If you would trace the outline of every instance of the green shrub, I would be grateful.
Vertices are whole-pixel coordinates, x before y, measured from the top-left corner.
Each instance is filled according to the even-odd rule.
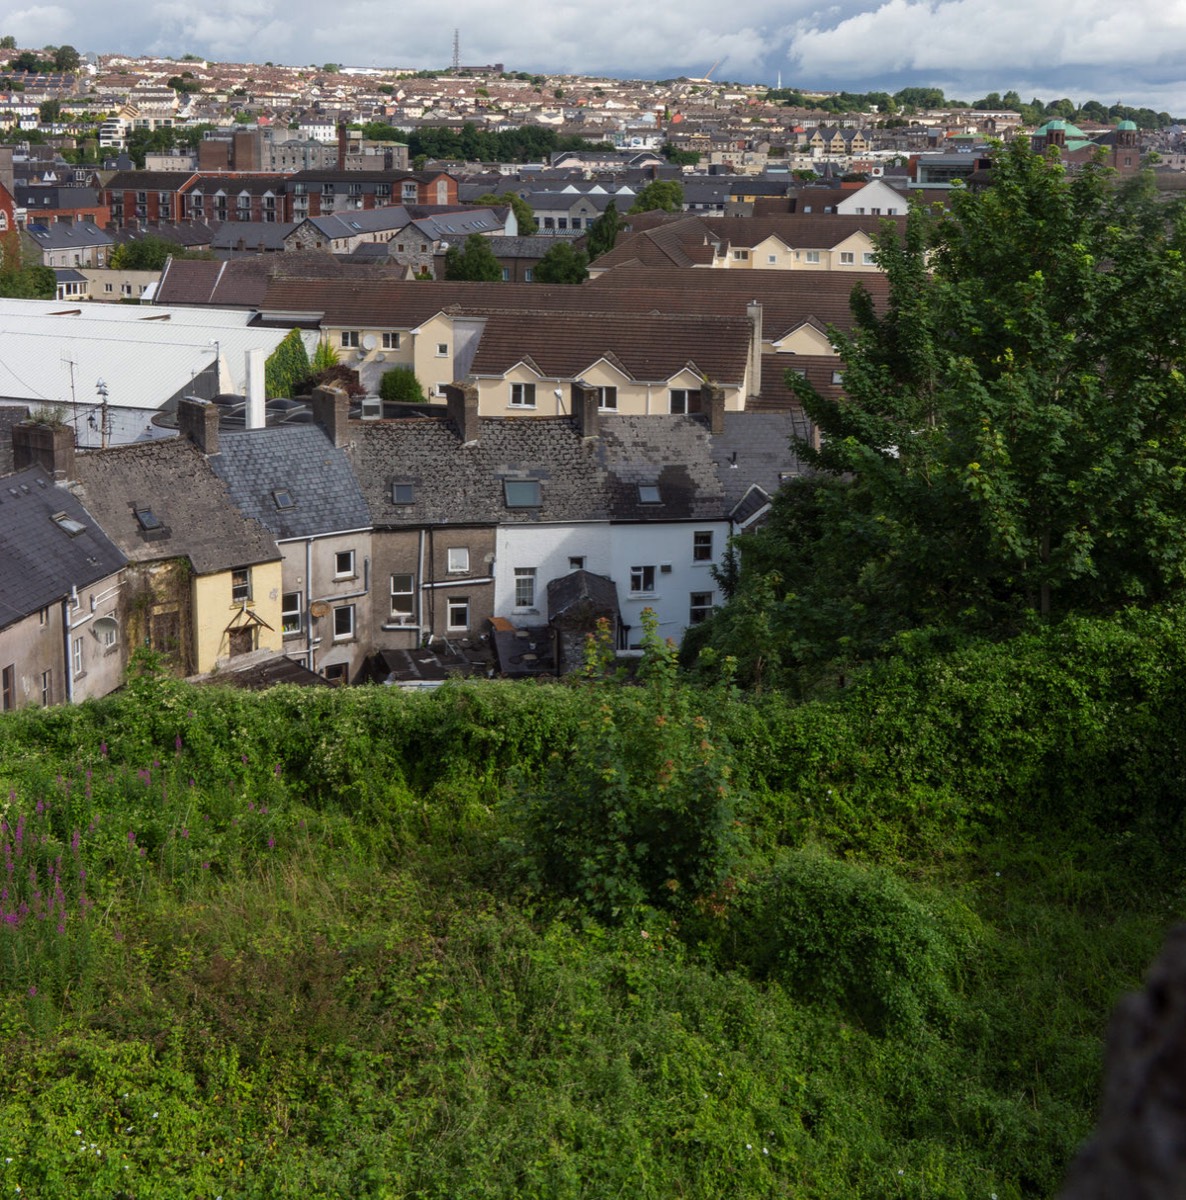
[[[815,848],[786,852],[740,902],[735,931],[740,959],[760,976],[777,979],[805,1000],[836,1007],[873,1032],[915,1030],[928,1019],[951,1016],[954,984],[960,965],[961,935],[899,879],[882,869],[840,861]]]
[[[411,368],[401,366],[393,368],[385,372],[380,383],[380,396],[384,402],[425,403],[426,399],[423,389]]]

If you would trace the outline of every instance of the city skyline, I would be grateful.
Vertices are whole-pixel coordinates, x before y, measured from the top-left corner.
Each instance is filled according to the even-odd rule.
[[[306,0],[214,0],[199,9],[179,1],[103,9],[70,0],[16,8],[4,18],[2,31],[26,47],[68,43],[85,52],[171,55],[193,54],[218,61],[426,68],[445,67],[452,61],[454,27],[458,29],[463,63],[504,63],[508,70],[658,79],[683,75],[773,85],[780,76],[784,86],[859,92],[917,86],[939,87],[949,98],[973,101],[992,91],[1016,90],[1022,97],[1094,99],[1186,115],[1186,0],[1175,0],[1158,11],[1119,10],[1103,0],[1085,0],[1065,24],[1037,18],[1034,8],[1014,0],[844,0],[823,8],[808,0],[745,0],[727,9],[702,0],[640,14],[636,6],[610,0],[572,20],[571,10],[531,3],[511,21],[500,11],[462,0],[449,11],[449,24],[415,27],[372,0],[352,0],[332,8]]]

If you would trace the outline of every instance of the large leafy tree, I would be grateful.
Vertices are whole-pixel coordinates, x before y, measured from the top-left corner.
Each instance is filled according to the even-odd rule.
[[[487,239],[478,233],[470,233],[462,247],[451,245],[445,254],[445,276],[447,280],[498,281],[502,280],[502,269]]]
[[[655,180],[643,188],[638,194],[630,212],[637,213],[655,210],[678,211],[682,209],[684,198],[682,184],[675,180]]]
[[[822,436],[820,448],[801,447],[816,476],[789,491],[764,535],[745,544],[741,587],[772,586],[785,662],[867,658],[904,631],[925,628],[1001,634],[1029,620],[1152,602],[1181,594],[1186,583],[1186,272],[1186,227],[1180,205],[1160,206],[1141,184],[1121,187],[1097,164],[1070,175],[1057,160],[1034,155],[1020,140],[995,155],[991,188],[954,194],[950,212],[914,207],[903,240],[886,233],[878,241],[878,259],[891,284],[889,302],[881,312],[857,289],[852,333],[831,335],[844,366],[844,397],[824,399],[796,376],[790,381]]]
[[[534,271],[534,279],[538,282],[552,284],[579,284],[584,282],[588,275],[587,267],[588,261],[585,252],[575,249],[569,241],[557,241],[539,261]]]
[[[619,234],[624,227],[624,223],[617,210],[615,201],[610,200],[601,216],[589,228],[586,239],[588,258],[592,261],[613,249]]]
[[[492,208],[509,206],[515,214],[519,235],[526,236],[536,231],[538,224],[531,206],[527,200],[512,191],[501,195],[492,192],[484,194],[469,202],[473,205]]]

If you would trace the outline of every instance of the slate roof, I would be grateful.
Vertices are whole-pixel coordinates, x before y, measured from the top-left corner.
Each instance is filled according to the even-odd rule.
[[[606,481],[595,447],[582,439],[570,418],[481,419],[477,441],[462,444],[454,424],[443,418],[414,417],[362,424],[351,430],[351,459],[376,528],[416,527],[431,524],[460,526],[608,520]],[[538,508],[507,508],[503,483],[507,479],[539,479],[541,503]],[[391,486],[396,482],[413,484],[413,503],[396,506]]]
[[[571,614],[576,618],[578,626],[590,613],[608,612],[616,615],[619,609],[617,589],[612,579],[581,569],[551,580],[547,584],[548,613],[552,624],[567,624],[566,618]]]
[[[772,497],[788,476],[803,474],[805,469],[790,445],[791,436],[807,436],[808,424],[802,414],[787,412],[747,412],[725,412],[723,433],[710,437],[710,453],[723,489],[726,510],[732,512],[755,484]]]
[[[279,552],[271,535],[260,523],[237,512],[222,481],[215,474],[204,456],[192,443],[179,438],[132,445],[76,455],[77,493],[131,562],[142,562],[186,556],[199,575],[279,559]],[[136,509],[149,508],[164,528],[148,533],[136,516]]]
[[[210,242],[210,249],[216,253],[234,253],[255,254],[261,252],[283,252],[285,237],[298,227],[294,222],[242,221],[227,221],[217,227]]]
[[[614,520],[644,521],[703,520],[724,519],[724,493],[711,459],[707,423],[693,416],[666,415],[644,416],[602,416],[600,421],[599,458],[606,471],[611,515]],[[641,499],[640,485],[658,485],[660,503],[646,503]]]
[[[111,246],[113,242],[113,234],[88,222],[76,222],[68,223],[56,222],[50,225],[33,223],[27,226],[26,233],[43,251],[82,249]]]
[[[345,451],[334,446],[319,425],[286,428],[277,427],[221,434],[218,454],[210,458],[210,465],[226,484],[232,501],[245,516],[255,518],[280,540],[370,528],[370,514]]]
[[[64,488],[56,487],[41,468],[34,467],[0,478],[0,629],[68,596],[72,587],[86,587],[119,570],[128,560],[79,501]],[[60,513],[84,527],[73,534],[53,520],[54,515]]]

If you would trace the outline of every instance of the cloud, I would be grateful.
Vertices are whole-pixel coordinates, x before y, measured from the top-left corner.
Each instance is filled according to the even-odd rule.
[[[68,7],[56,5],[45,5],[16,10],[3,17],[3,34],[13,36],[21,47],[35,48],[68,40],[75,23],[74,18]]]

